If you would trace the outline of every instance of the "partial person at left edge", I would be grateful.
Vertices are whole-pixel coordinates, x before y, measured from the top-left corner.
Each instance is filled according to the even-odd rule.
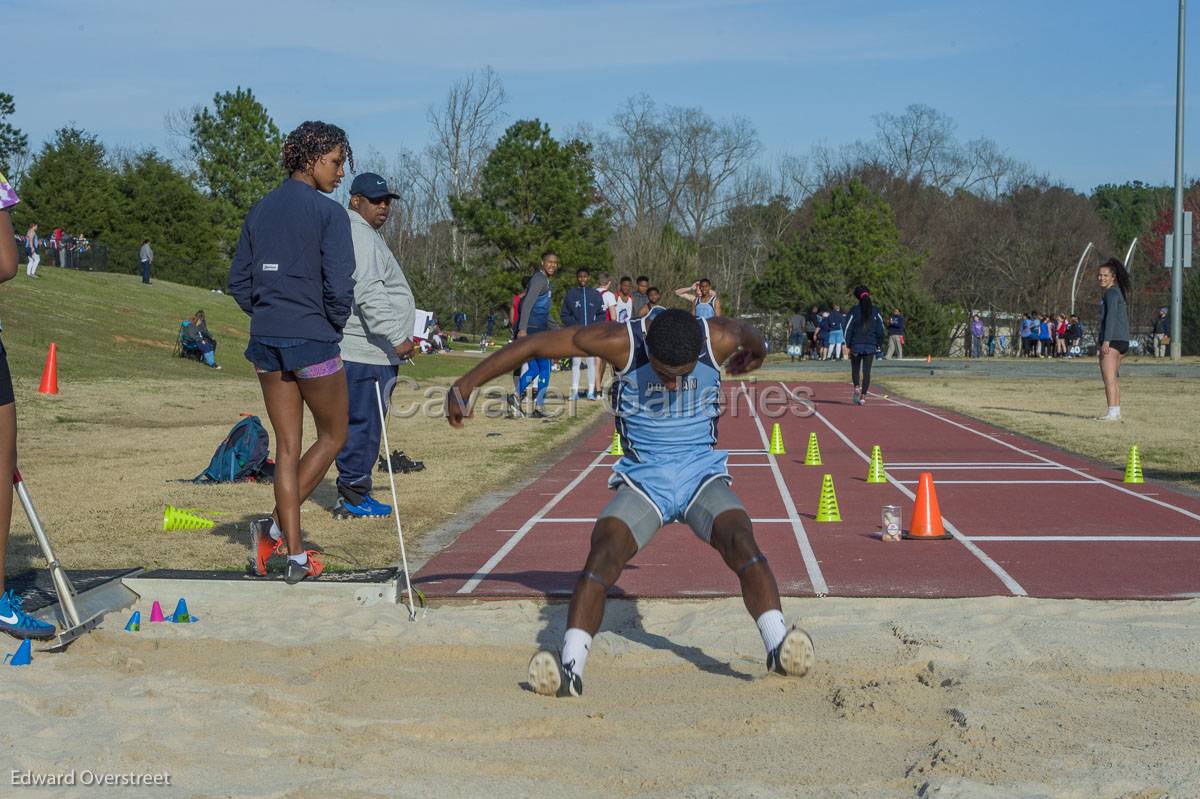
[[[22,598],[10,591],[5,591],[5,563],[12,511],[13,491],[11,485],[7,491],[0,491],[0,630],[20,639],[48,639],[55,635],[55,627],[32,617],[22,609]],[[11,479],[17,467],[15,397],[5,349],[0,340],[0,473]],[[0,173],[0,283],[9,281],[16,275],[19,258],[9,212],[10,208],[20,201],[4,176]]]
[[[416,308],[413,293],[398,261],[379,232],[388,219],[392,201],[400,198],[377,173],[358,174],[351,185],[348,213],[355,258],[354,303],[344,329],[341,350],[348,384],[349,418],[347,440],[336,458],[338,501],[333,513],[337,518],[391,515],[392,507],[372,497],[372,474],[379,452],[382,429],[401,362],[412,354]]]

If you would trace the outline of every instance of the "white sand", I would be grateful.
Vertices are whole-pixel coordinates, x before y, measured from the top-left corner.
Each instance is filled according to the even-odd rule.
[[[1200,797],[1200,600],[1161,603],[1028,600],[788,600],[784,612],[812,632],[818,667],[804,680],[765,676],[757,631],[738,601],[612,603],[587,668],[582,700],[549,700],[524,690],[525,666],[538,641],[558,644],[566,607],[528,602],[440,604],[414,624],[400,608],[301,594],[279,586],[278,605],[213,596],[188,602],[201,623],[144,625],[140,634],[123,633],[124,613],[62,654],[36,654],[31,668],[0,668],[0,749],[4,754],[0,795],[14,796],[559,797],[641,796],[684,797]],[[9,768],[41,774],[167,772],[171,788],[9,789]],[[171,610],[176,596],[146,597],[138,606],[147,622],[153,597]]]

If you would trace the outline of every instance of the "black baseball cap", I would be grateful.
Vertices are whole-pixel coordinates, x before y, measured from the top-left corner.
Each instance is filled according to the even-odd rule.
[[[360,195],[372,200],[377,200],[386,197],[399,200],[399,196],[390,190],[385,179],[376,173],[367,172],[359,174],[354,178],[350,190],[351,195]]]

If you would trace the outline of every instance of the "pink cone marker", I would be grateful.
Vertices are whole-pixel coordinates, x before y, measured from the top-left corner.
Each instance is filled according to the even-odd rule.
[[[153,603],[150,620],[152,622],[161,622],[165,621],[161,607],[158,601],[154,601]]]

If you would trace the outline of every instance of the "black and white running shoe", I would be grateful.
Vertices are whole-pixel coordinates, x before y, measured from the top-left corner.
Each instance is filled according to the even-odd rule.
[[[806,632],[798,627],[793,626],[780,644],[767,655],[767,670],[781,675],[800,677],[805,675],[812,667],[815,660],[815,652],[812,640]]]
[[[582,678],[562,663],[558,653],[547,650],[540,650],[531,659],[528,669],[530,685],[536,693],[546,696],[569,697],[580,697],[582,693]]]
[[[521,403],[516,394],[508,394],[507,398],[509,418],[523,418],[525,414],[522,410]]]

